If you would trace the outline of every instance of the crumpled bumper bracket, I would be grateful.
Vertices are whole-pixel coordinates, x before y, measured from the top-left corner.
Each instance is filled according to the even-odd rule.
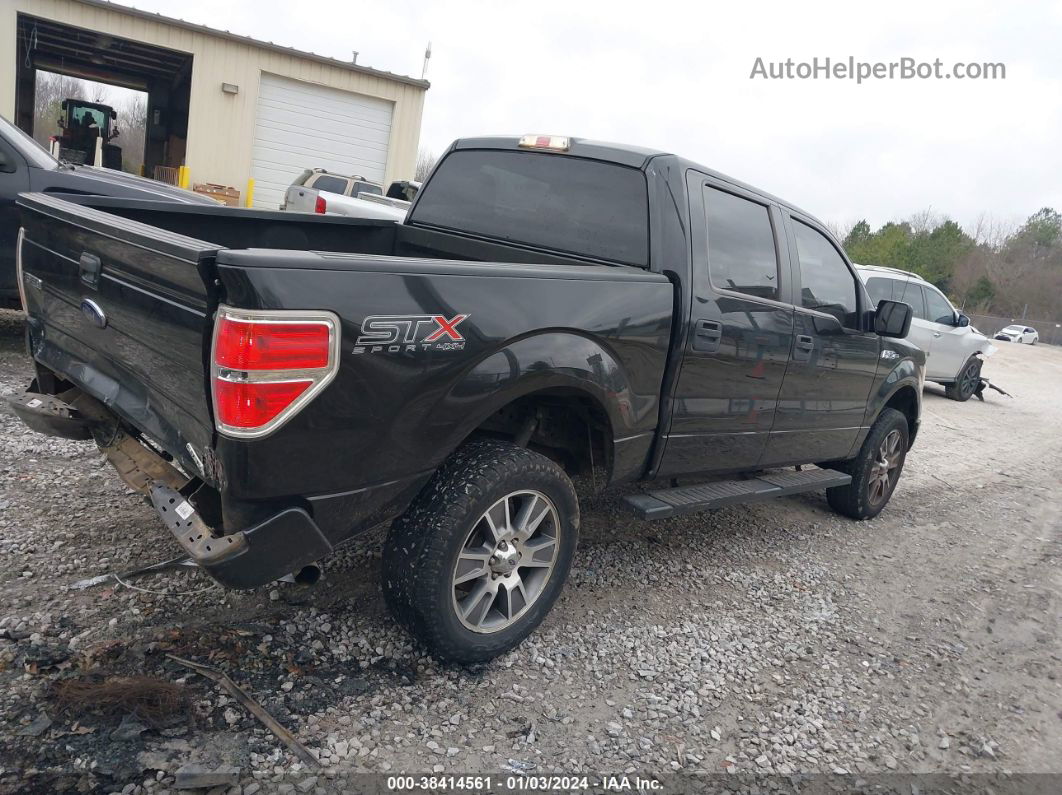
[[[160,516],[189,557],[221,584],[229,588],[244,589],[260,586],[311,564],[332,552],[333,547],[307,512],[300,508],[289,508],[278,513],[254,527],[221,536],[213,536],[190,502],[177,491],[164,485],[154,484],[150,490],[151,500]]]

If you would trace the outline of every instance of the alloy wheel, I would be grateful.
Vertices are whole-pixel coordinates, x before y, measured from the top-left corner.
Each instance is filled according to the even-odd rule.
[[[980,365],[978,361],[973,361],[966,367],[961,375],[960,386],[960,390],[963,395],[972,395],[976,388],[980,379]]]
[[[457,617],[466,628],[479,633],[498,632],[512,625],[533,605],[542,593],[554,569],[558,556],[561,525],[558,512],[552,501],[539,491],[523,490],[513,492],[498,500],[476,521],[462,546],[452,577],[452,598]]]
[[[881,443],[875,460],[872,464],[870,476],[868,483],[868,497],[871,504],[876,506],[883,502],[890,495],[898,477],[897,470],[903,459],[903,439],[899,430],[892,430]]]

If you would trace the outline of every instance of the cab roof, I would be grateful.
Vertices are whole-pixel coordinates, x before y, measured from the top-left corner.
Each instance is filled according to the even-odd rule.
[[[815,216],[793,204],[746,183],[710,168],[664,150],[576,137],[568,137],[569,147],[564,151],[544,149],[528,149],[519,145],[522,135],[496,135],[457,139],[452,146],[452,150],[481,149],[491,149],[521,151],[541,151],[562,156],[573,156],[609,162],[644,170],[653,159],[666,158],[683,168],[696,170],[741,189],[758,195],[767,201],[783,206],[791,211],[810,218]]]
[[[856,268],[863,271],[884,274],[882,275],[902,276],[919,282],[928,283],[926,279],[917,273],[887,266],[869,265],[864,265],[857,263],[852,263]]]

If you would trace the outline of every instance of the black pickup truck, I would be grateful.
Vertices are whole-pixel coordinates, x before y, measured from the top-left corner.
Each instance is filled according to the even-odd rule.
[[[888,503],[919,425],[924,354],[904,340],[912,316],[908,305],[884,300],[874,307],[840,247],[820,222],[789,204],[672,154],[555,136],[461,139],[449,149],[417,196],[405,223],[100,198],[23,194],[19,265],[36,380],[10,404],[28,425],[45,433],[94,440],[128,483],[146,494],[185,551],[220,582],[237,589],[257,586],[317,561],[360,531],[393,519],[384,552],[384,593],[396,617],[443,659],[486,660],[515,646],[544,618],[566,579],[576,545],[580,512],[571,477],[588,472],[599,482],[657,481],[626,498],[633,512],[648,519],[821,488],[835,510],[857,519],[874,516]]]

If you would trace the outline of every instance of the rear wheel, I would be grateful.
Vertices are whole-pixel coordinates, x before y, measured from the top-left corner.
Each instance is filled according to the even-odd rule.
[[[577,497],[569,479],[554,462],[537,453],[508,443],[484,440],[466,445],[445,463],[402,517],[394,521],[384,549],[384,594],[394,616],[440,659],[463,663],[483,662],[512,649],[536,628],[550,610],[566,580],[576,545],[579,519]]]
[[[954,383],[945,386],[945,393],[948,398],[961,402],[969,400],[975,393],[980,383],[980,375],[982,367],[982,360],[975,356],[967,362]]]
[[[827,489],[827,501],[836,512],[854,519],[865,519],[875,517],[887,504],[901,475],[909,442],[908,419],[896,409],[885,408],[872,427],[857,456],[850,460],[831,464],[832,468],[848,473],[853,477],[850,485]]]

